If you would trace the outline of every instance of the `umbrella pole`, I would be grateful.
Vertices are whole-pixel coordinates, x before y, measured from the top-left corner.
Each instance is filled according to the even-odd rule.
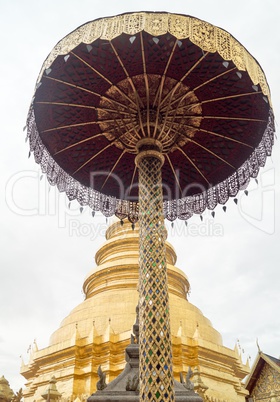
[[[138,152],[135,161],[138,168],[139,178],[139,226],[140,230],[139,243],[139,330],[139,343],[140,353],[139,358],[140,396],[139,400],[143,402],[154,401],[175,401],[174,395],[171,340],[167,276],[166,253],[165,249],[166,231],[164,223],[162,187],[161,168],[164,158],[161,152],[161,145],[158,141],[150,139],[140,140],[137,146]]]

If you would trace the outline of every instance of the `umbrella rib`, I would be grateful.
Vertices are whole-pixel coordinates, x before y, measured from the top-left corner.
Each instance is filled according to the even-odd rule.
[[[103,152],[113,145],[114,145],[115,141],[102,148],[99,152],[98,152],[90,158],[77,169],[71,174],[74,175],[79,171],[85,166],[98,156]]]
[[[68,146],[56,152],[54,155],[60,154],[60,153],[72,148],[76,146],[91,140],[101,136],[105,136],[106,138],[106,132],[102,132],[104,133],[97,134],[95,135],[82,140]],[[107,131],[107,133],[110,133],[112,131],[114,131],[114,127],[113,129]],[[124,134],[123,134],[116,139],[120,139]],[[128,132],[134,130],[134,128],[131,129],[126,132]],[[116,120],[117,124],[119,124]],[[125,127],[125,122],[124,125]],[[140,137],[139,138],[140,140]]]
[[[203,55],[184,75],[177,83],[172,91],[166,95],[162,102],[158,105],[158,108],[161,108],[160,107],[165,101],[169,97],[166,114],[165,114],[161,132],[163,132],[167,121],[168,116],[171,103],[173,97],[176,91],[180,84],[190,73],[193,69],[197,67],[197,66],[208,54],[208,52],[207,52],[203,54]],[[177,105],[176,110],[177,110],[179,105]],[[175,117],[175,114],[172,115]],[[174,122],[174,117],[173,120]]]
[[[150,114],[149,110],[150,106],[149,97],[149,87],[147,73],[146,68],[145,53],[143,37],[142,32],[141,30],[140,35],[141,49],[143,68],[143,72],[145,84],[146,92],[146,101],[147,119],[147,129],[148,135],[150,138]]]
[[[222,73],[217,75],[209,80],[204,82],[200,85],[190,91],[192,92],[196,91],[196,90],[212,81],[216,80],[217,78],[221,77],[226,74],[234,70],[236,70],[236,67],[234,67],[229,70],[225,71]],[[187,93],[182,96],[177,98],[172,102],[171,101],[170,106],[177,102],[180,102],[186,98],[190,92],[189,90]],[[174,45],[174,49],[175,51],[175,46],[177,43],[176,41]],[[162,110],[163,111],[167,108],[165,107],[163,107]]]
[[[180,102],[184,99],[182,97],[181,99],[177,105],[175,111],[175,113],[173,108],[172,111],[173,112],[172,115],[172,119],[170,123],[169,120],[168,109],[167,112],[164,117],[164,122],[159,138],[163,139],[161,140],[163,141],[169,133],[171,128],[174,123],[175,118],[177,110],[178,110]],[[165,135],[161,138],[162,135],[164,131],[165,127],[167,124],[168,122],[169,124],[169,129]],[[172,99],[171,97],[167,106],[167,110],[171,105],[171,99]],[[181,129],[182,123],[179,124],[181,124],[180,127]]]
[[[209,53],[210,52],[207,52],[203,54],[201,58],[197,60],[197,61],[182,77],[176,84],[171,92],[168,93],[160,103],[159,106],[160,106],[165,102],[168,97],[172,97],[170,98],[172,99],[175,92],[184,79],[198,66]]]
[[[161,102],[161,98],[163,85],[166,77],[166,73],[169,66],[175,50],[177,43],[177,39],[174,44],[165,67],[165,69],[161,78],[161,81],[157,91],[153,105],[154,108],[156,103],[158,96],[159,98],[159,105]]]
[[[55,78],[49,76],[45,76],[43,77],[53,81],[61,83],[66,85],[80,90],[91,94],[103,99],[107,100],[107,101],[128,109],[131,110],[130,106],[129,105],[125,105],[119,102],[104,95],[102,95],[96,92],[92,91],[80,86],[70,83],[66,81]],[[133,110],[134,113],[135,111],[135,109],[131,109]]]
[[[203,178],[207,183],[208,184],[210,185],[210,183],[201,171],[192,160],[181,148],[177,147],[177,148],[186,158],[198,172]]]
[[[239,94],[224,96],[225,97],[214,98],[191,104],[192,105],[178,107],[178,110],[186,108],[186,111],[188,111],[192,109],[192,108],[203,104],[219,101],[224,100],[241,97],[251,95],[260,94],[263,92],[259,91],[253,91],[255,92],[251,92]],[[182,97],[179,103],[183,100],[183,97]]]
[[[54,152],[54,156],[74,147],[81,144],[96,138],[102,136],[104,136],[104,133],[100,133],[102,134],[98,134],[87,138],[70,145],[60,150],[55,153]]]
[[[219,159],[226,164],[234,169],[236,169],[236,168],[224,159],[206,147],[205,147],[194,140],[190,138],[187,138],[187,141],[193,143],[199,147],[200,147],[214,156],[218,159]],[[177,133],[177,129],[176,131],[172,128],[170,128],[170,131]],[[178,149],[180,149],[179,147]]]
[[[57,130],[61,130],[61,129],[77,127],[90,125],[94,125],[100,123],[96,121],[91,121],[93,122],[76,123],[76,124],[61,126],[44,130],[43,129],[42,133],[52,132]]]
[[[215,76],[199,85],[193,89],[191,90],[194,91],[195,91],[206,85],[215,80],[218,78],[222,77],[222,76],[227,74],[235,70],[237,70],[237,67],[234,67],[221,73],[216,76]]]
[[[82,58],[72,51],[70,53],[84,64],[108,83],[111,85],[113,85],[112,81],[110,80],[100,72],[93,67],[93,66],[88,63]]]
[[[177,101],[179,102],[178,103],[174,113],[172,115],[172,122],[173,124],[175,118],[177,118],[176,113],[178,110],[183,109],[186,113],[186,111],[190,111],[193,108],[202,104],[229,99],[238,98],[240,97],[253,95],[262,93],[260,92],[262,91],[256,91],[247,93],[240,94],[230,95],[213,99],[211,99],[203,101],[190,105],[187,107],[183,106],[179,107],[179,105],[184,98],[188,95],[188,93],[183,95],[181,98],[174,101],[171,103],[173,104]],[[163,110],[168,109],[171,105],[172,104],[168,104]],[[168,112],[165,117],[165,121],[169,119]],[[222,75],[226,73],[228,72],[224,72]],[[214,79],[217,78],[216,76]]]
[[[34,103],[38,104],[51,105],[61,106],[78,107],[91,109],[95,110],[99,109],[97,107],[93,106],[79,104],[75,104],[63,102],[59,102],[41,101],[37,101]]]
[[[194,92],[200,88],[204,86],[226,74],[227,74],[232,71],[238,69],[235,67],[222,73],[206,81],[198,86],[194,88],[190,91],[189,91],[180,97],[176,98],[173,102],[172,101],[170,105],[171,107],[174,103],[179,102],[179,103],[182,101],[187,97],[190,92]],[[165,110],[167,106],[166,106],[162,108],[162,111],[166,111]]]
[[[254,148],[250,145],[246,143],[224,135],[211,131],[200,128],[197,128],[197,130],[203,132],[219,137],[224,139],[227,140],[235,142],[250,148],[252,149]],[[195,126],[187,125],[184,124],[185,127],[196,128]],[[175,123],[178,124],[180,123]]]
[[[195,116],[197,117],[201,117],[203,119],[217,119],[226,120],[243,121],[260,122],[266,122],[266,120],[260,119],[249,118],[235,117],[217,116],[211,116],[208,115],[204,116]]]
[[[131,182],[129,188],[128,196],[129,195],[130,195],[133,184],[133,183],[137,169],[137,167],[135,164],[134,169]]]
[[[231,164],[221,157],[206,147],[205,147],[194,140],[190,138],[188,138],[188,142],[189,141],[193,143],[199,147],[210,153],[212,155],[234,169],[235,171],[236,169],[236,167]]]
[[[228,99],[242,96],[253,95],[257,93],[258,92],[254,92],[243,94],[231,95],[226,97],[222,97],[210,100],[203,101],[199,103],[192,104],[187,107],[183,106],[179,107],[180,103],[182,102],[184,98],[188,96],[189,91],[188,93],[184,94],[181,98],[174,99],[176,100],[168,104],[163,110],[167,109],[176,102],[178,102],[177,106],[174,113],[172,113],[172,120],[171,124],[175,123],[174,122],[175,118],[177,118],[176,113],[178,110],[183,109],[186,113],[186,111],[190,111],[193,107],[200,106],[201,104],[210,102],[215,101]],[[212,81],[220,76],[221,76],[235,69],[235,68],[231,69],[231,70],[224,72],[208,81],[208,82]],[[168,112],[165,116],[165,123],[167,119],[169,121],[169,117]],[[194,91],[198,88],[202,86],[203,86],[203,84],[192,90]],[[181,123],[181,127],[182,125],[184,123]]]
[[[169,115],[168,114],[169,110],[168,109],[169,109],[172,98],[172,96],[171,96],[168,103],[167,109],[167,111],[165,115],[164,114],[164,119],[160,134],[159,139],[161,138],[163,132],[164,132],[166,124],[167,124],[168,119]],[[173,118],[170,126],[171,128],[172,123],[174,120],[175,114],[172,114]],[[166,136],[167,135],[163,136],[166,137]],[[169,133],[170,129],[168,132]]]
[[[130,131],[135,131],[136,136],[140,139],[141,139],[140,135],[137,133],[139,132],[137,132],[135,127],[131,127],[133,128],[127,129],[126,133],[124,133],[119,137],[117,138],[120,138],[128,133],[132,132]],[[118,124],[117,120],[115,120],[121,129],[121,127],[126,127],[125,123],[123,122],[123,126],[119,125],[119,122]],[[109,133],[113,131],[114,133],[114,128],[111,129],[107,131]],[[122,121],[121,119],[117,119],[120,120]]]
[[[113,87],[123,96],[131,103],[135,106],[137,106],[136,105],[130,97],[117,86],[113,84],[113,82],[106,77],[92,66],[83,59],[73,52],[71,52],[71,53],[93,71],[107,82]]]
[[[50,132],[67,128],[79,127],[83,126],[92,125],[96,125],[102,123],[111,123],[115,121],[115,119],[109,119],[107,120],[95,121],[79,123],[68,125],[63,126],[59,126],[54,128],[43,130],[42,133]],[[126,119],[129,120],[130,122],[130,119]]]
[[[194,91],[190,91],[186,92],[184,95],[177,97],[179,98],[176,98],[161,109],[162,112],[165,112],[166,109],[168,109],[176,103],[178,103],[177,107],[175,108],[177,109],[179,104],[191,93]],[[197,105],[198,104],[199,106],[199,103],[195,104]],[[184,107],[183,105],[181,108]],[[173,108],[172,110],[174,110]]]
[[[116,49],[111,41],[110,40],[110,44],[114,52],[116,57],[124,72],[129,82],[134,93],[137,107],[139,108],[139,104],[138,101],[140,100],[141,105],[142,107],[144,106],[141,100],[134,84],[126,69],[126,68],[119,55]]]
[[[169,100],[168,106],[167,107],[167,111],[165,115],[164,116],[164,121],[159,138],[161,138],[162,135],[164,131],[167,124],[168,122],[169,124],[169,129],[167,133],[167,135],[168,135],[172,126],[172,125],[174,122],[177,110],[179,107],[179,103],[177,106],[174,113],[174,109],[170,110],[173,112],[172,115],[172,120],[170,123],[169,120],[168,110],[169,108],[171,103],[172,97]],[[166,136],[165,134],[164,137],[163,136],[162,141]]]
[[[199,131],[207,133],[224,139],[230,141],[235,142],[242,145],[250,148],[252,149],[254,148],[250,145],[246,143],[224,135],[216,133],[212,131],[207,130],[200,128],[194,127],[196,126],[189,125],[182,123],[176,123],[172,122],[172,124],[179,125],[179,129],[176,132],[178,132],[182,126],[183,125],[192,129],[196,129]],[[172,127],[170,127],[167,134],[162,138],[162,142],[171,130],[171,128]],[[175,132],[176,131],[174,130],[171,131]]]
[[[174,176],[176,181],[182,195],[182,189],[180,184],[178,178],[174,169],[174,167],[170,159],[168,154],[165,154],[165,158],[166,157],[168,161]]]
[[[140,141],[141,137],[138,133],[136,129],[136,127],[133,127],[129,129],[128,128],[126,132],[122,134],[118,137],[115,139],[117,140],[121,139],[124,136],[133,131],[134,131],[135,137],[137,137]],[[129,147],[129,145],[126,142],[126,147],[128,147],[132,153],[135,153],[135,144],[133,144]],[[114,133],[113,136],[115,133],[115,129],[114,127],[109,130],[105,131],[108,133]],[[120,129],[122,127],[117,120],[116,122]],[[122,126],[126,127],[125,124]]]
[[[92,106],[79,104],[75,104],[62,102],[57,102],[41,101],[37,101],[36,104],[52,105],[61,106],[73,107],[77,107],[95,110],[105,111],[111,113],[116,113],[116,110],[114,109],[103,108]],[[117,112],[122,114],[130,116],[129,112],[118,110]]]
[[[166,131],[165,135],[162,135],[164,131],[162,129],[159,137],[159,140],[163,143],[164,141],[165,145],[165,146],[169,143],[173,142],[172,141],[172,139],[165,141],[165,138],[168,137],[172,127],[172,126],[171,124],[168,128],[167,133]],[[178,122],[177,124],[179,124]]]
[[[175,119],[180,118],[191,118],[210,119],[217,119],[226,120],[243,121],[262,122],[266,122],[266,120],[260,119],[251,118],[239,117],[234,117],[220,116],[216,116],[204,115],[206,116],[198,115],[187,115],[183,114],[181,115],[177,115],[176,114]]]
[[[132,80],[127,71],[119,55],[112,42],[110,40],[110,44],[114,52],[116,57],[124,72],[126,76],[128,81],[130,84],[134,94],[138,113],[141,130],[144,136],[145,136],[145,133],[141,115],[141,109],[140,105],[141,104],[142,107],[144,107],[143,103]],[[139,100],[140,102],[140,104],[139,105]]]
[[[165,79],[166,78],[162,76],[161,78],[160,85],[159,83],[158,87],[155,97],[153,104],[153,107],[155,107],[158,97],[160,100],[164,84]]]
[[[102,95],[88,89],[71,83],[60,79],[45,75],[43,78],[49,79],[49,80],[61,83],[71,87],[76,88],[83,91],[87,92],[94,95],[98,97],[101,97]]]
[[[115,168],[120,160],[124,154],[125,152],[126,154],[126,150],[123,150],[123,151],[119,157],[118,158],[114,165],[110,171],[103,184],[101,188],[101,190],[102,190],[108,180],[112,173]]]
[[[159,117],[161,109],[161,102],[163,89],[167,71],[171,62],[177,44],[177,40],[176,40],[171,51],[168,59],[162,76],[161,75],[161,80],[155,99],[153,106],[154,106],[158,96],[158,100],[156,116],[156,121],[154,129],[154,133],[153,136],[155,136],[158,125]]]
[[[214,98],[202,101],[201,104],[209,103],[211,102],[215,102],[217,101],[229,99],[241,97],[251,95],[261,94],[263,92],[259,91],[256,91],[252,92],[244,93],[240,94],[232,95],[216,98]]]
[[[135,136],[139,138],[139,140],[141,139],[140,135],[139,135],[134,126],[132,128],[128,129],[124,120],[122,119],[115,119],[115,123],[119,126],[120,130],[123,127],[124,127],[126,131],[118,137],[116,138],[119,139],[124,136],[126,136],[128,132],[134,131]],[[118,120],[122,120],[121,121],[123,125],[122,127],[121,125],[120,125]],[[113,130],[115,134],[114,128],[108,131],[112,132],[111,131]],[[134,151],[134,146],[133,149]]]

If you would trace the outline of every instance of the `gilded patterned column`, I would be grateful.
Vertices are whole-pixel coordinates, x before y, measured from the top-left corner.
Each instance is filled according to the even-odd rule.
[[[171,340],[170,326],[166,260],[165,249],[166,230],[164,225],[161,168],[164,158],[161,152],[161,144],[155,140],[147,139],[139,142],[137,147],[139,152],[136,158],[139,174],[139,205],[140,249],[139,298],[140,354],[139,359],[140,381],[140,401],[144,402],[153,401],[174,401]]]

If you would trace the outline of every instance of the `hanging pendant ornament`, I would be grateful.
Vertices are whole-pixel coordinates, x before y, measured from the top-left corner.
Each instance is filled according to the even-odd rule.
[[[196,214],[201,215],[207,207],[212,211],[220,203],[226,211],[224,204],[247,186],[251,177],[255,178],[271,152],[274,139],[274,121],[268,84],[260,65],[241,44],[227,32],[204,21],[188,16],[166,13],[139,12],[101,19],[87,23],[61,40],[46,59],[38,78],[34,97],[28,115],[27,126],[30,148],[50,183],[66,193],[70,201],[76,199],[83,206],[87,205],[94,211],[101,211],[107,218],[115,214],[120,220],[127,218],[133,224],[139,220],[140,236],[139,312],[140,338],[140,401],[174,401],[172,358],[166,267],[164,217],[173,222],[177,218],[185,220]]]

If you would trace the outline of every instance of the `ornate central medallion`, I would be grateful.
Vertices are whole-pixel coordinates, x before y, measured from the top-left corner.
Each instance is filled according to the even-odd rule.
[[[100,128],[109,141],[114,141],[116,146],[129,152],[135,154],[137,153],[136,145],[138,141],[144,138],[154,138],[162,144],[163,153],[168,153],[186,144],[190,138],[193,138],[200,125],[201,121],[202,107],[197,97],[194,92],[181,82],[169,77],[152,74],[142,74],[120,81],[117,86],[111,86],[103,97],[101,98],[98,110],[98,118]]]

